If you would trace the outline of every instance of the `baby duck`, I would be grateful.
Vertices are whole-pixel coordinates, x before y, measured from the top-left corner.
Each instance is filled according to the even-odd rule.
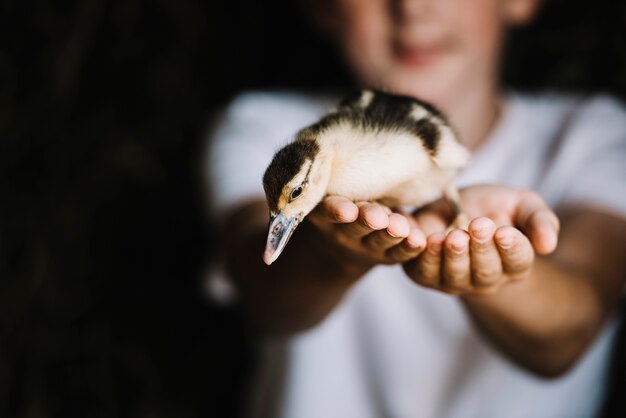
[[[430,104],[411,97],[394,95],[378,91],[364,90],[343,100],[336,110],[326,115],[320,120],[296,133],[294,140],[275,154],[263,177],[263,184],[270,213],[269,230],[263,260],[268,266],[278,258],[297,226],[321,201],[327,195],[340,195],[356,201],[376,201],[391,207],[409,206],[419,207],[438,199],[443,195],[448,199],[456,216],[460,215],[457,191],[453,184],[457,171],[469,161],[470,153],[460,142],[443,114]]]

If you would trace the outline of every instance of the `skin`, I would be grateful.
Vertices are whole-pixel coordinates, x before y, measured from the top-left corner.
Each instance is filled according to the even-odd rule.
[[[500,53],[508,26],[523,24],[530,20],[537,7],[537,0],[335,0],[330,7],[312,8],[312,13],[318,24],[339,46],[347,63],[361,85],[422,98],[435,104],[445,112],[468,146],[475,147],[483,139],[493,123],[499,111],[498,77]]]
[[[372,267],[379,263],[389,264],[407,261],[415,257],[425,248],[426,238],[411,217],[394,213],[381,205],[364,202],[354,203],[340,196],[329,196],[312,212],[298,228],[280,258],[268,268],[259,256],[267,235],[267,206],[263,200],[248,203],[233,211],[224,228],[229,231],[224,238],[229,269],[238,286],[244,308],[257,331],[263,334],[290,334],[314,326],[334,308],[349,288]],[[246,263],[241,262],[241,254],[245,257]]]
[[[376,264],[402,263],[408,279],[421,286],[459,298],[483,336],[517,364],[541,376],[554,377],[567,371],[587,348],[615,308],[623,288],[626,269],[621,250],[626,242],[626,221],[600,208],[581,206],[557,209],[558,217],[536,193],[502,186],[480,185],[461,190],[461,205],[471,220],[467,231],[456,229],[446,233],[450,220],[449,208],[440,200],[409,216],[374,203],[350,201],[340,196],[328,196],[297,230],[282,256],[269,268],[260,259],[267,232],[267,207],[262,198],[233,209],[226,224],[226,251],[231,272],[239,287],[243,303],[255,328],[262,334],[288,335],[317,325],[341,300],[348,289]],[[321,27],[334,37],[358,80],[365,86],[384,87],[395,92],[418,96],[436,103],[449,117],[466,144],[473,148],[479,147],[498,117],[501,104],[497,83],[498,61],[506,27],[530,20],[538,3],[532,0],[417,0],[410,1],[360,0],[336,0],[331,8],[312,11]],[[399,40],[415,47],[406,54],[393,53]]]

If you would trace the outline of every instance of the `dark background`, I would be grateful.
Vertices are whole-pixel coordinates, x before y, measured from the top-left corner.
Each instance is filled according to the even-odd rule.
[[[349,87],[349,80],[331,47],[313,32],[296,1],[104,0],[65,1],[7,0],[0,2],[0,417],[235,417],[242,409],[241,393],[254,361],[252,343],[237,309],[211,305],[201,291],[201,279],[216,247],[206,215],[201,169],[208,117],[239,91],[254,88],[286,87],[311,90]],[[626,3],[612,0],[549,0],[534,25],[513,32],[504,77],[509,86],[527,90],[547,87],[570,91],[607,91],[626,98]],[[618,389],[609,402],[612,417],[622,405]]]

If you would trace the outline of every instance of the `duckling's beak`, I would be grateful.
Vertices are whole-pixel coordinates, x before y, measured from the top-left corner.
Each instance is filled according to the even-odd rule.
[[[291,236],[299,223],[299,217],[295,216],[288,218],[280,211],[278,214],[270,219],[268,236],[263,258],[264,262],[268,265],[272,264],[281,254]]]

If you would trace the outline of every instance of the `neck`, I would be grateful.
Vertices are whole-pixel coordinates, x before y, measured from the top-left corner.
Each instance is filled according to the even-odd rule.
[[[440,104],[441,108],[448,117],[452,125],[458,132],[463,143],[471,150],[478,149],[488,137],[492,129],[496,124],[500,117],[502,104],[496,86],[492,83],[486,82],[481,85],[478,83],[471,88],[461,94],[457,95],[454,99]]]
[[[318,141],[317,141],[319,149],[314,161],[309,178],[309,180],[317,190],[323,191],[319,197],[320,202],[325,193],[332,174],[335,154],[335,145],[329,141]]]

